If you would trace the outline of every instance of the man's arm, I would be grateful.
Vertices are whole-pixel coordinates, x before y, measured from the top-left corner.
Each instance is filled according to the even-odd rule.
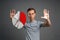
[[[19,20],[19,13],[17,11],[17,14],[15,9],[11,9],[13,10],[10,10],[10,19],[12,20],[12,24],[18,29],[20,29],[24,26],[23,25]]]
[[[40,26],[47,27],[51,26],[51,22],[49,16],[49,10],[45,9],[44,8],[43,14],[44,12],[44,17],[40,17],[42,18],[46,19],[45,20],[43,24],[40,24],[42,25]]]
[[[46,27],[47,27],[51,26],[51,22],[50,19],[45,19],[45,21],[42,25],[41,23],[41,26]]]

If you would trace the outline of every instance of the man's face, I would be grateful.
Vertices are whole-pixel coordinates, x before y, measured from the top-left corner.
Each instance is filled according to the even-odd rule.
[[[34,10],[30,10],[29,12],[28,10],[28,16],[30,19],[31,20],[35,19],[36,12],[35,14]]]

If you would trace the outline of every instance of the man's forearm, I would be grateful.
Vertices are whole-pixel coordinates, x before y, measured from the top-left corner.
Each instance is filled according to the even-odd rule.
[[[51,23],[50,19],[47,19],[49,25],[51,25]]]
[[[47,27],[51,26],[51,22],[50,19],[45,19],[45,21],[43,25],[45,26],[43,27]]]

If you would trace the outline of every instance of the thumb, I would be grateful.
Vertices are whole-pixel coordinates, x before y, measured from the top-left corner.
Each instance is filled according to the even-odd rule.
[[[46,15],[45,17],[42,17],[40,18],[47,19]]]
[[[43,16],[40,18],[45,18]]]

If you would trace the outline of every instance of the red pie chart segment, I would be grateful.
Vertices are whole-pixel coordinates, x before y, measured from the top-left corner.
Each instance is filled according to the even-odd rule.
[[[20,17],[19,18],[20,22],[24,23],[23,24],[23,26],[26,22],[26,16],[24,12],[20,12]]]

